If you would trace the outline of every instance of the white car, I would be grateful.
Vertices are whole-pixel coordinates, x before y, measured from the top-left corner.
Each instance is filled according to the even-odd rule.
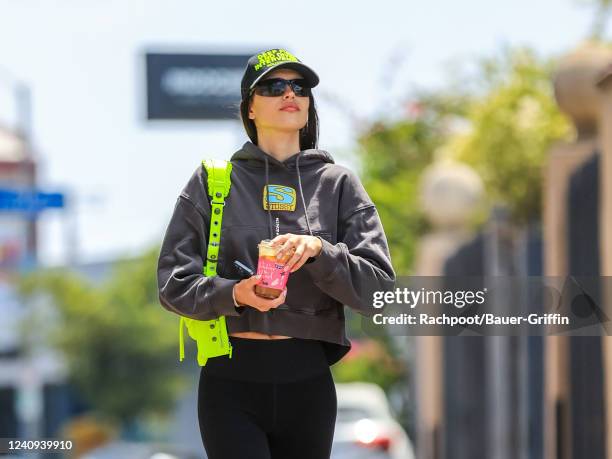
[[[340,383],[336,384],[338,408],[331,459],[414,459],[412,443],[401,426],[393,417],[388,401],[384,392],[377,384],[357,382],[353,383]]]

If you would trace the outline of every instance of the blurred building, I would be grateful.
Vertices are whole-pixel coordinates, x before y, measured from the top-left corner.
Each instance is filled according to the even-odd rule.
[[[9,201],[11,192],[16,189],[29,189],[34,186],[36,179],[36,171],[35,162],[24,138],[16,132],[0,127],[0,315],[3,319],[3,325],[0,329],[0,437],[17,437],[19,424],[18,401],[20,397],[19,389],[26,376],[25,371],[26,365],[20,348],[19,321],[23,314],[23,309],[17,298],[14,288],[15,277],[20,269],[33,264],[36,258],[36,221],[21,212],[11,210]],[[28,410],[24,405],[24,414]]]
[[[12,212],[0,208],[0,268],[11,269],[17,268],[25,263],[32,263],[36,256],[36,233],[35,220],[26,216],[20,212]],[[34,159],[25,139],[18,134],[7,129],[0,128],[0,201],[2,197],[1,193],[6,190],[33,188],[36,182],[36,169]]]
[[[26,138],[18,132],[0,127],[0,315],[2,322],[0,329],[0,438],[51,436],[59,423],[68,414],[67,389],[64,384],[66,377],[61,358],[45,350],[26,352],[20,331],[26,310],[16,293],[16,284],[20,275],[37,266],[37,218],[44,208],[61,206],[61,195],[42,193],[37,190],[36,160]],[[59,202],[49,202],[48,198],[59,198]]]
[[[32,438],[36,437],[57,438],[63,425],[73,417],[88,411],[90,407],[81,398],[77,390],[69,383],[67,368],[62,355],[43,347],[38,346],[29,350],[24,349],[19,332],[19,321],[24,315],[27,306],[35,306],[39,312],[46,312],[46,304],[22,304],[12,290],[11,280],[16,279],[5,268],[7,295],[1,298],[0,304],[3,320],[2,333],[11,332],[10,339],[3,339],[3,351],[0,355],[0,438]],[[108,280],[118,259],[86,263],[80,263],[70,266],[71,270],[93,284],[98,284]],[[13,325],[4,327],[9,322]],[[8,297],[10,302],[5,302]]]

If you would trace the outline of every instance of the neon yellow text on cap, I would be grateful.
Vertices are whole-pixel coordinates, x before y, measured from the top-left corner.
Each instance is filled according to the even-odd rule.
[[[283,62],[297,62],[298,60],[294,55],[283,49],[274,49],[257,54],[258,63],[254,65],[254,70],[257,71],[263,67],[267,67]]]

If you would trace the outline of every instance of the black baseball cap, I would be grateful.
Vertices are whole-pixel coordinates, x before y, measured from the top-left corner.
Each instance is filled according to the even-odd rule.
[[[310,87],[315,87],[319,82],[319,77],[312,69],[304,64],[294,55],[283,49],[272,49],[260,52],[250,57],[247,64],[241,83],[241,90],[242,98],[245,99],[248,95],[250,90],[266,75],[272,71],[281,68],[288,68],[298,71],[308,83]]]

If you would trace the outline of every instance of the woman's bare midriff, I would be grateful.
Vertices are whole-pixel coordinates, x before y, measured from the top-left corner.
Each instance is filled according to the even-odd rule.
[[[242,338],[259,339],[287,339],[292,337],[281,335],[271,335],[258,332],[248,331],[246,332],[237,332],[231,333],[228,335]]]

